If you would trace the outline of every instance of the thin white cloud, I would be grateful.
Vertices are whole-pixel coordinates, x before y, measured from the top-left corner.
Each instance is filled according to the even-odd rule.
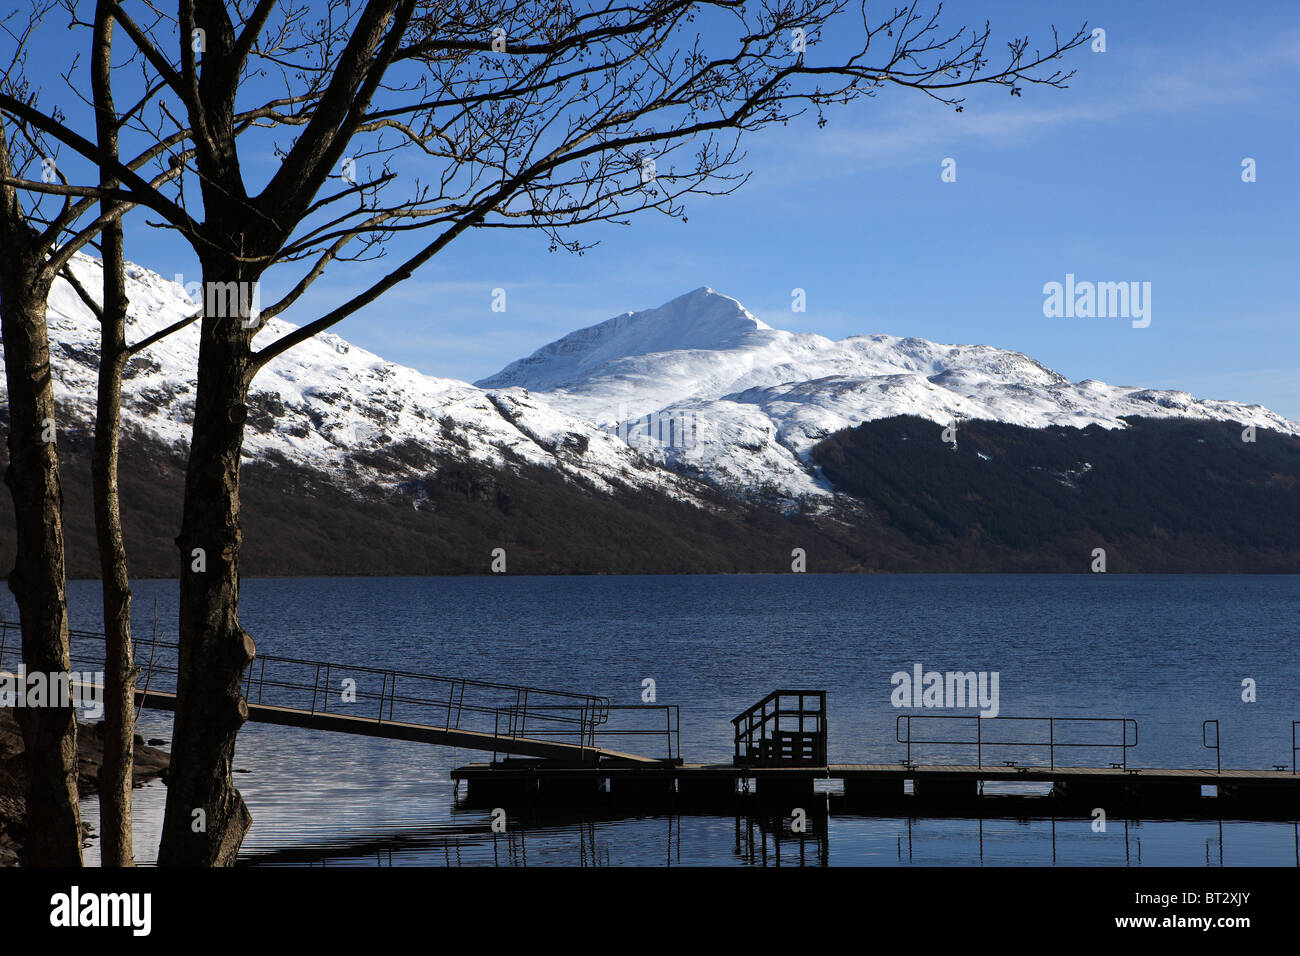
[[[788,182],[791,175],[806,181],[829,179],[874,169],[911,165],[919,159],[948,154],[964,141],[976,140],[1011,147],[1063,126],[1101,123],[1114,124],[1137,117],[1207,110],[1211,107],[1239,109],[1285,97],[1288,110],[1294,95],[1296,66],[1300,66],[1300,45],[1293,36],[1272,46],[1228,55],[1200,50],[1196,56],[1166,49],[1140,48],[1124,55],[1124,64],[1134,68],[1121,75],[1090,75],[1074,89],[1038,91],[1007,106],[989,107],[989,90],[958,113],[944,105],[881,97],[855,107],[851,120],[836,119],[824,130],[810,132],[793,128],[762,139],[753,154],[755,169],[766,178]],[[1094,54],[1098,59],[1121,54]]]

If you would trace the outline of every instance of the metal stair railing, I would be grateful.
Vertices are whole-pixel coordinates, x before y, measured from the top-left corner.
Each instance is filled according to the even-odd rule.
[[[758,766],[799,765],[826,766],[827,759],[826,693],[822,690],[801,690],[781,689],[771,693],[732,719],[734,744],[733,764],[739,766]],[[797,700],[792,706],[785,706],[784,699]],[[817,706],[809,706],[811,700]]]

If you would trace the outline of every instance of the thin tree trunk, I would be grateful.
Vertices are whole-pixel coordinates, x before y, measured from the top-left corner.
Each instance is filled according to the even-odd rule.
[[[133,661],[130,615],[131,602],[126,551],[121,527],[118,476],[121,388],[127,357],[123,341],[125,298],[112,305],[106,295],[92,474],[96,531],[100,557],[103,610],[106,641],[104,757],[99,776],[102,846],[101,858],[103,866],[133,866],[132,788],[135,672]],[[111,240],[106,229],[104,265],[107,280],[111,262],[107,247]],[[110,328],[110,314],[117,312],[116,330]]]
[[[250,371],[251,332],[242,326],[252,301],[247,295],[236,314],[222,316],[222,309],[209,309],[208,294],[202,321],[194,427],[185,484],[181,535],[177,538],[181,561],[179,634],[180,668],[167,801],[159,858],[161,865],[227,866],[233,864],[252,819],[231,778],[236,736],[249,713],[239,685],[246,668],[255,656],[255,643],[239,625],[240,463]],[[213,266],[204,262],[204,290],[231,281],[252,284],[234,261]]]
[[[126,311],[124,240],[120,217],[107,224],[101,238],[103,281],[100,360],[92,473],[95,523],[100,563],[106,650],[104,685],[104,753],[99,778],[101,817],[101,866],[134,867],[132,805],[135,677],[131,639],[131,597],[126,550],[122,531],[118,482],[121,392],[128,354],[125,337]],[[91,70],[100,150],[114,157],[118,152],[118,130],[111,89],[111,57],[113,21],[102,1],[97,6]],[[101,173],[101,184],[106,190],[119,187],[115,177]],[[111,212],[112,203],[101,203],[102,212]]]
[[[55,410],[46,319],[48,280],[43,276],[44,257],[37,252],[39,235],[24,223],[14,189],[1,187],[0,200],[0,313],[10,414],[9,463],[4,476],[14,501],[16,525],[16,561],[7,581],[20,610],[24,664],[27,674],[66,675],[70,669],[62,520],[62,493],[55,439]],[[16,716],[23,732],[28,775],[26,836],[22,863],[37,866],[81,866],[75,711],[68,696],[53,706],[18,707]],[[0,131],[0,176],[13,176],[7,142]]]

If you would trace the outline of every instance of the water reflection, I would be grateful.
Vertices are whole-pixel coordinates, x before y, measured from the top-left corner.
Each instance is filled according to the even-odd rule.
[[[1074,818],[958,818],[876,817],[828,812],[825,807],[812,807],[802,819],[765,812],[732,814],[676,813],[636,816],[584,812],[511,815],[503,832],[493,831],[490,813],[474,812],[454,824],[361,835],[316,845],[275,848],[244,854],[241,866],[569,866],[573,867],[735,865],[743,866],[918,865],[1201,865],[1213,867],[1240,865],[1300,866],[1300,824],[1252,821],[1115,820],[1105,834],[1091,830],[1091,821]],[[1193,835],[1205,834],[1193,847],[1204,853],[1185,854]],[[1285,855],[1261,854],[1260,849],[1286,846]]]
[[[660,700],[682,706],[681,749],[694,762],[726,762],[732,758],[731,718],[795,674],[806,687],[826,688],[832,761],[894,763],[903,758],[891,696],[890,673],[917,660],[1001,672],[1000,693],[1007,715],[1129,716],[1142,724],[1141,748],[1128,757],[1144,766],[1203,766],[1202,720],[1223,719],[1224,766],[1263,767],[1292,762],[1287,746],[1295,699],[1280,693],[1222,715],[1222,673],[1267,672],[1278,686],[1300,686],[1294,631],[1300,576],[1170,576],[988,575],[738,576],[711,577],[260,579],[244,581],[240,614],[263,654],[340,661],[564,688],[628,703],[640,701],[640,674],[657,675]],[[943,819],[852,815],[832,802],[829,816],[814,816],[805,832],[756,811],[679,815],[653,804],[640,815],[511,818],[506,833],[492,833],[489,810],[458,808],[450,771],[485,756],[428,745],[249,723],[239,734],[235,779],[255,818],[241,857],[250,864],[488,866],[907,865],[1298,866],[1300,847],[1293,822],[1110,820],[1106,833],[1093,833],[1088,819],[1053,818],[1027,806],[1026,817]],[[137,635],[150,636],[155,598],[164,637],[173,639],[178,600],[175,581],[136,581]],[[167,789],[155,783],[136,792],[136,858],[147,866],[155,857]],[[103,626],[98,582],[72,581],[67,589],[74,626],[98,630]],[[137,729],[143,737],[172,739],[170,714],[146,710]],[[86,820],[97,824],[97,802],[82,804]],[[15,614],[10,595],[0,593],[0,610]],[[971,758],[965,751],[930,759]]]
[[[796,821],[793,817],[781,817],[745,815],[735,817],[735,854],[745,864],[763,866],[829,866],[829,818],[824,806],[810,808],[805,819]]]

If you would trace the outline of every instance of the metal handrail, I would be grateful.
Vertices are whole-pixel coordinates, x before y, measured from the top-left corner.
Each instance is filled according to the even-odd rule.
[[[614,738],[647,736],[664,738],[668,755],[663,760],[680,762],[680,706],[673,704],[644,704],[610,705],[591,709],[577,705],[535,705],[530,708],[534,720],[548,720],[565,726],[545,728],[534,732],[542,739],[575,738],[580,742],[580,757],[589,749],[597,749],[597,738]],[[610,712],[664,711],[665,723],[664,728],[624,728],[609,725]],[[519,715],[514,707],[497,708],[497,717],[494,723],[494,736],[514,742],[520,735],[515,718]],[[574,711],[578,711],[578,717],[554,716],[554,712]],[[506,731],[501,732],[503,717]],[[514,751],[505,751],[503,755],[508,756]]]
[[[571,731],[549,728],[533,732],[539,736],[533,738],[546,740],[569,735],[578,739],[578,760],[585,762],[588,750],[594,750],[594,722],[591,716],[591,709],[584,705],[557,705],[556,709],[573,709],[578,711],[578,717],[571,717],[544,715],[537,712],[540,708],[534,708],[532,714],[535,726],[539,720],[549,720],[562,724],[576,724],[578,729]],[[524,736],[527,715],[518,707],[495,708],[493,740],[506,740],[511,744],[503,752],[494,747],[493,754],[494,763],[498,754],[509,756],[514,753],[513,744]],[[508,717],[505,734],[501,729],[501,715]]]
[[[1041,717],[986,717],[961,715],[921,715],[903,714],[896,717],[896,741],[906,745],[906,765],[912,765],[912,746],[953,745],[977,748],[977,766],[983,768],[983,748],[991,747],[1047,748],[1049,752],[1049,769],[1055,769],[1055,749],[1062,748],[1118,749],[1121,753],[1120,767],[1127,770],[1127,750],[1138,745],[1138,722],[1131,718]],[[911,725],[913,720],[972,720],[976,721],[976,740],[913,739]],[[1062,723],[1120,723],[1122,728],[1122,742],[1091,742],[1083,743],[1057,741],[1056,725]],[[986,721],[1025,722],[1048,722],[1048,738],[1047,742],[1018,740],[1010,741],[986,739],[983,732],[983,725]],[[1128,727],[1133,727],[1133,742],[1128,741]],[[906,738],[900,735],[902,727],[906,727]]]
[[[1216,755],[1216,772],[1221,772],[1221,757],[1219,727],[1219,722],[1216,718],[1203,721],[1202,729],[1202,743],[1204,748],[1213,750]],[[1216,733],[1213,745],[1209,744],[1206,739],[1206,732],[1210,724],[1214,725]]]
[[[506,690],[518,690],[564,698],[583,699],[597,696],[556,690],[527,685],[511,684],[452,676],[349,664],[349,665],[258,653],[258,659],[265,662],[311,666],[345,667],[348,671],[368,674],[407,677],[435,681],[455,682],[477,687]],[[105,639],[101,632],[69,630],[70,637]],[[179,643],[175,641],[157,641],[159,647],[179,650]],[[18,626],[11,622],[0,622],[0,630]],[[144,642],[143,638],[132,638],[136,642]],[[606,702],[609,698],[597,698]]]
[[[1297,729],[1300,728],[1300,721],[1291,721],[1292,739],[1292,772],[1294,776],[1297,772],[1297,751],[1300,751],[1300,745],[1297,744]]]
[[[334,670],[350,677],[381,676],[381,687],[378,693],[359,685],[355,690],[355,701],[362,705],[378,704],[371,719],[381,723],[399,720],[399,707],[438,708],[429,726],[445,715],[445,727],[459,729],[465,715],[478,715],[481,720],[496,713],[502,695],[513,696],[518,706],[516,737],[526,730],[529,719],[537,720],[538,702],[581,708],[590,727],[588,738],[609,716],[609,698],[529,686],[359,665],[353,666],[259,653],[256,665],[248,668],[242,680],[245,698],[258,704],[291,706],[327,714]],[[179,642],[152,640],[135,636],[132,645],[152,644],[150,679],[163,678],[158,693],[173,691],[179,678]],[[19,625],[0,620],[0,661],[16,647],[7,642],[8,629]],[[72,662],[103,665],[103,656],[88,655],[84,648],[70,656]],[[104,641],[103,633],[70,629],[70,637],[78,641]],[[498,697],[497,701],[466,699],[468,691],[479,691]],[[160,648],[166,660],[154,661]],[[397,690],[400,677],[403,691]]]

